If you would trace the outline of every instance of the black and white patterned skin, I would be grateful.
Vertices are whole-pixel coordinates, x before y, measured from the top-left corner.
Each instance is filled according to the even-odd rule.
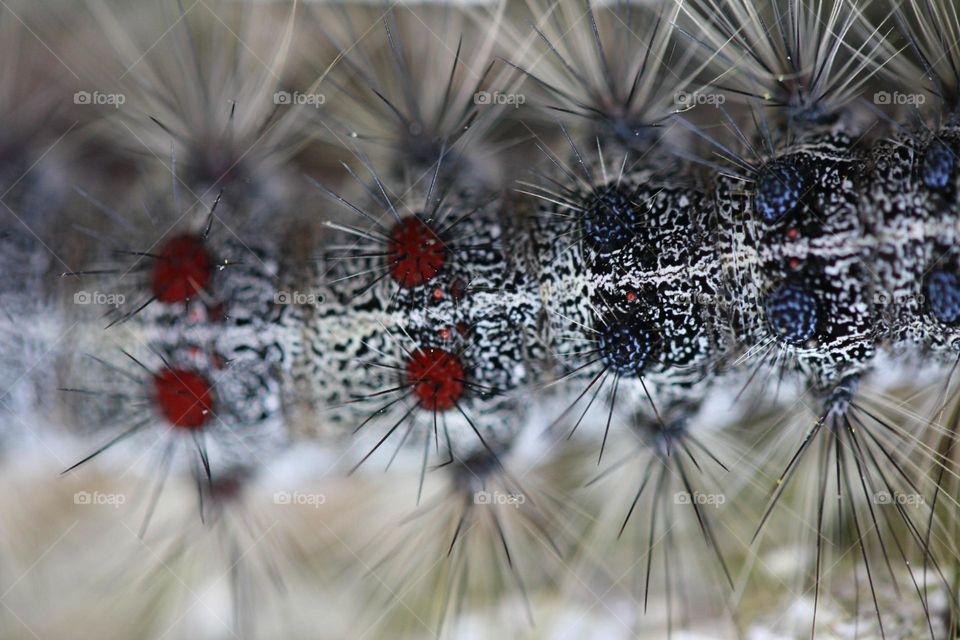
[[[207,325],[210,335],[208,351],[223,362],[224,374],[216,379],[216,386],[224,408],[230,417],[229,424],[246,425],[254,430],[272,431],[279,445],[286,437],[285,431],[280,428],[289,399],[294,358],[302,349],[302,315],[299,308],[284,299],[284,270],[277,250],[251,246],[234,238],[214,242],[212,249],[218,255],[239,256],[233,265],[218,272],[214,285],[213,297],[219,316]]]
[[[763,172],[762,167],[749,184],[723,175],[717,179],[716,202],[721,238],[720,254],[726,286],[733,295],[733,323],[738,342],[754,356],[798,368],[818,390],[829,390],[844,378],[864,371],[874,353],[877,334],[872,297],[874,276],[869,262],[870,250],[859,207],[863,160],[849,138],[841,134],[825,134],[797,142],[765,163],[785,163],[802,176],[803,190],[793,191],[795,201],[780,215],[765,215],[757,210],[757,192]],[[782,303],[786,291],[796,292],[795,313]],[[812,306],[817,318],[809,339],[800,341],[795,338],[806,335]]]
[[[960,338],[952,299],[958,291],[956,278],[960,271],[960,259],[956,247],[957,234],[956,215],[959,205],[960,185],[955,154],[960,147],[960,128],[949,123],[938,131],[905,132],[893,139],[880,141],[871,148],[869,178],[863,200],[863,210],[876,246],[872,261],[879,283],[876,298],[882,310],[883,327],[891,344],[902,351],[911,345],[953,360],[960,346]]]
[[[422,432],[432,435],[436,423],[443,453],[446,434],[457,458],[509,441],[522,424],[525,409],[521,391],[530,385],[543,351],[536,334],[541,304],[528,267],[524,236],[516,231],[503,199],[486,193],[460,192],[447,196],[436,219],[423,218],[437,233],[446,250],[443,266],[433,277],[413,287],[401,287],[387,272],[391,259],[382,248],[335,255],[319,262],[313,275],[317,290],[325,293],[307,321],[307,350],[296,374],[310,387],[322,418],[315,427],[331,426],[335,434],[359,428],[379,438],[398,421],[404,422],[398,430],[417,429],[413,442],[422,442]],[[456,357],[463,367],[468,384],[456,408],[436,412],[420,406],[408,392],[385,393],[408,383],[406,368],[411,353],[424,348],[440,349]],[[336,247],[350,247],[354,239],[348,236],[335,243]]]
[[[198,373],[211,387],[215,405],[205,430],[213,472],[229,464],[260,465],[288,444],[287,407],[293,392],[291,369],[295,353],[302,352],[302,320],[300,310],[284,301],[278,247],[256,247],[224,234],[222,238],[208,237],[204,244],[211,256],[215,256],[213,273],[205,291],[186,302],[168,303],[154,301],[127,319],[105,330],[102,321],[96,328],[104,337],[88,336],[89,352],[103,362],[85,361],[77,364],[77,371],[96,367],[106,386],[95,407],[88,402],[73,400],[80,429],[99,422],[107,424],[138,419],[151,408],[147,405],[132,413],[130,399],[138,393],[127,377],[110,375],[104,364],[128,368],[131,363],[120,350],[127,351],[155,373],[167,365]],[[138,290],[141,277],[120,290],[144,300],[150,293]],[[144,370],[134,367],[134,373],[141,375]],[[84,386],[71,379],[70,386]]]
[[[618,386],[618,397],[630,411],[652,411],[644,385],[663,403],[695,396],[694,386],[710,377],[720,365],[729,332],[724,327],[722,292],[716,241],[710,226],[710,201],[705,192],[650,171],[636,170],[606,184],[600,179],[592,190],[570,193],[563,204],[547,202],[535,216],[532,234],[537,253],[537,273],[546,314],[545,335],[556,363],[553,376],[575,373],[574,384],[583,388],[606,369]],[[611,215],[598,212],[594,204],[598,194],[605,197],[612,192],[617,194],[607,207],[624,209],[613,214],[622,224],[611,238],[611,225],[592,225],[584,216]],[[597,239],[598,228],[606,235]]]
[[[56,370],[48,365],[62,351],[69,326],[65,325],[58,304],[49,286],[55,258],[39,238],[19,224],[11,228],[0,229],[0,262],[4,275],[0,289],[0,339],[5,347],[0,352],[0,412],[12,414],[11,431],[32,431],[30,414],[39,410],[52,415],[56,406]]]
[[[58,219],[68,187],[59,154],[50,153],[38,158],[24,152],[39,141],[31,141],[35,128],[12,117],[0,137],[0,270],[4,274],[0,287],[0,401],[0,413],[7,415],[9,427],[0,441],[7,443],[6,436],[35,438],[39,430],[37,423],[45,424],[59,409],[58,369],[53,365],[70,345],[69,333],[74,326],[65,318],[63,301],[57,297],[56,274],[63,266],[62,258],[55,249],[63,228]],[[37,115],[30,99],[15,100],[23,116],[33,119]],[[2,90],[4,94],[14,87],[12,82]]]
[[[615,182],[598,180],[593,190],[574,191],[526,216],[501,198],[462,192],[448,198],[436,223],[450,249],[442,271],[422,285],[404,289],[388,276],[369,286],[387,265],[382,254],[321,262],[312,278],[322,301],[308,311],[306,349],[296,365],[297,378],[308,384],[322,412],[317,430],[333,425],[336,433],[368,424],[388,428],[411,408],[411,398],[378,412],[390,398],[383,393],[404,383],[402,370],[411,349],[437,347],[460,356],[473,386],[463,400],[463,408],[487,441],[508,440],[525,418],[511,393],[576,372],[568,387],[577,392],[606,368],[618,375],[622,402],[633,412],[649,405],[640,377],[660,403],[688,402],[737,363],[750,372],[760,361],[779,370],[797,370],[814,389],[828,395],[868,370],[878,347],[916,338],[928,346],[945,348],[951,329],[924,302],[929,265],[948,253],[952,185],[931,194],[924,178],[924,152],[931,140],[881,142],[864,152],[847,136],[834,132],[800,139],[759,164],[752,182],[721,175],[710,189],[653,171],[632,170]],[[582,216],[613,191],[612,201],[629,204],[628,237],[609,219],[586,225]],[[468,454],[478,442],[470,424],[456,411],[440,414],[458,449]],[[433,430],[432,412],[414,408],[410,414],[420,427]],[[760,186],[768,167],[787,184]],[[952,310],[950,297],[938,308],[941,317]],[[935,283],[942,292],[952,281],[943,278]],[[893,317],[887,300],[897,301]],[[458,219],[454,233],[445,226]],[[337,247],[354,241],[344,236]]]

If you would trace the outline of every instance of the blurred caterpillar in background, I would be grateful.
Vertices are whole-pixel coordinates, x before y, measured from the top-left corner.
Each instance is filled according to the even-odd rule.
[[[89,1],[80,7],[19,3],[3,6],[2,156],[3,331],[4,437],[5,524],[0,555],[2,637],[230,638],[453,637],[954,637],[958,635],[957,465],[960,263],[958,256],[960,14],[952,1],[760,0],[549,1],[403,4]]]

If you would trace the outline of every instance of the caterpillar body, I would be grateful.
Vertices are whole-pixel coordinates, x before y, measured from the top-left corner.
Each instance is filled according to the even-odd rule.
[[[68,71],[50,105],[72,92],[81,133],[35,170],[19,148],[39,144],[50,131],[34,123],[2,159],[14,182],[0,198],[15,217],[0,234],[6,272],[21,274],[2,285],[6,420],[40,441],[72,483],[99,471],[122,480],[131,469],[147,478],[146,498],[131,502],[131,545],[151,545],[161,531],[184,536],[173,557],[207,532],[223,542],[222,571],[232,579],[228,605],[205,602],[213,637],[317,637],[302,611],[261,624],[256,599],[282,583],[277,566],[289,567],[300,598],[320,575],[338,574],[359,596],[339,601],[322,587],[331,624],[322,634],[449,636],[496,633],[563,636],[565,598],[573,603],[575,632],[600,604],[611,637],[640,637],[659,607],[663,628],[745,638],[763,625],[782,635],[955,636],[957,628],[956,451],[960,264],[955,253],[960,192],[956,7],[946,0],[876,9],[867,1],[668,0],[653,3],[497,2],[471,7],[260,7],[217,1],[198,17],[182,5],[156,23],[93,0],[64,48],[44,47]],[[62,12],[44,8],[0,25],[51,42]],[[163,498],[186,486],[198,497],[201,527],[187,526]],[[930,108],[885,112],[881,107],[894,82],[910,96],[932,96]],[[63,633],[11,603],[10,634]],[[273,542],[269,557],[248,554],[276,527],[293,530],[291,508],[307,527]],[[771,575],[786,601],[747,612],[747,594],[767,592]],[[100,55],[68,55],[87,42],[118,68],[104,72]],[[138,30],[158,23],[173,36],[153,43]],[[775,570],[771,548],[791,555],[791,568]],[[177,619],[141,632],[159,638],[182,623]],[[274,494],[271,508],[248,506],[258,491]],[[323,36],[298,43],[301,20]],[[36,435],[30,421],[58,423],[49,435]],[[82,489],[77,509],[100,494]],[[84,29],[104,29],[105,44]]]

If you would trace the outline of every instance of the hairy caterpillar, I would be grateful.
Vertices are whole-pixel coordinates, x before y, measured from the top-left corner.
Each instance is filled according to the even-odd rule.
[[[209,637],[317,636],[299,617],[258,610],[256,594],[276,591],[275,562],[248,560],[220,515],[237,495],[273,493],[272,521],[241,532],[251,551],[289,508],[310,528],[277,552],[309,545],[300,562],[369,596],[323,599],[334,624],[321,635],[460,635],[572,630],[598,606],[610,637],[711,628],[717,636],[745,636],[759,624],[783,635],[952,636],[956,634],[956,345],[960,284],[953,248],[956,231],[957,12],[952,4],[687,0],[640,3],[531,2],[401,7],[255,6],[238,3],[164,4],[161,19],[97,1],[82,9],[9,9],[2,26],[38,40],[68,72],[48,103],[78,116],[68,160],[35,173],[22,149],[41,145],[53,125],[30,129],[5,154],[18,196],[4,254],[41,298],[8,288],[4,379],[32,375],[7,408],[10,424],[51,421],[49,464],[81,486],[88,474],[147,479],[122,522],[149,549],[168,528],[183,529],[185,491],[197,498],[201,530],[224,534],[226,574],[240,565],[228,605],[211,605]],[[9,634],[63,636],[13,602]],[[82,30],[56,47],[50,36],[75,10]],[[884,95],[912,96],[911,109],[885,109]],[[106,30],[109,53],[82,53]],[[790,555],[790,568],[776,568],[776,551]],[[556,613],[573,601],[575,620]],[[103,75],[101,56],[119,69]],[[293,598],[309,593],[307,574]]]

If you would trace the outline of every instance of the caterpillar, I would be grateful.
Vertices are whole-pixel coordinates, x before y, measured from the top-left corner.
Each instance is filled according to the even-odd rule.
[[[3,280],[4,494],[31,497],[11,506],[0,556],[3,637],[239,637],[672,637],[953,637],[958,634],[956,432],[960,264],[956,257],[960,15],[951,1],[787,0],[527,1],[391,5],[214,1],[118,4],[92,0],[78,7],[19,2],[4,5],[1,161]],[[38,609],[33,593],[58,605]]]

